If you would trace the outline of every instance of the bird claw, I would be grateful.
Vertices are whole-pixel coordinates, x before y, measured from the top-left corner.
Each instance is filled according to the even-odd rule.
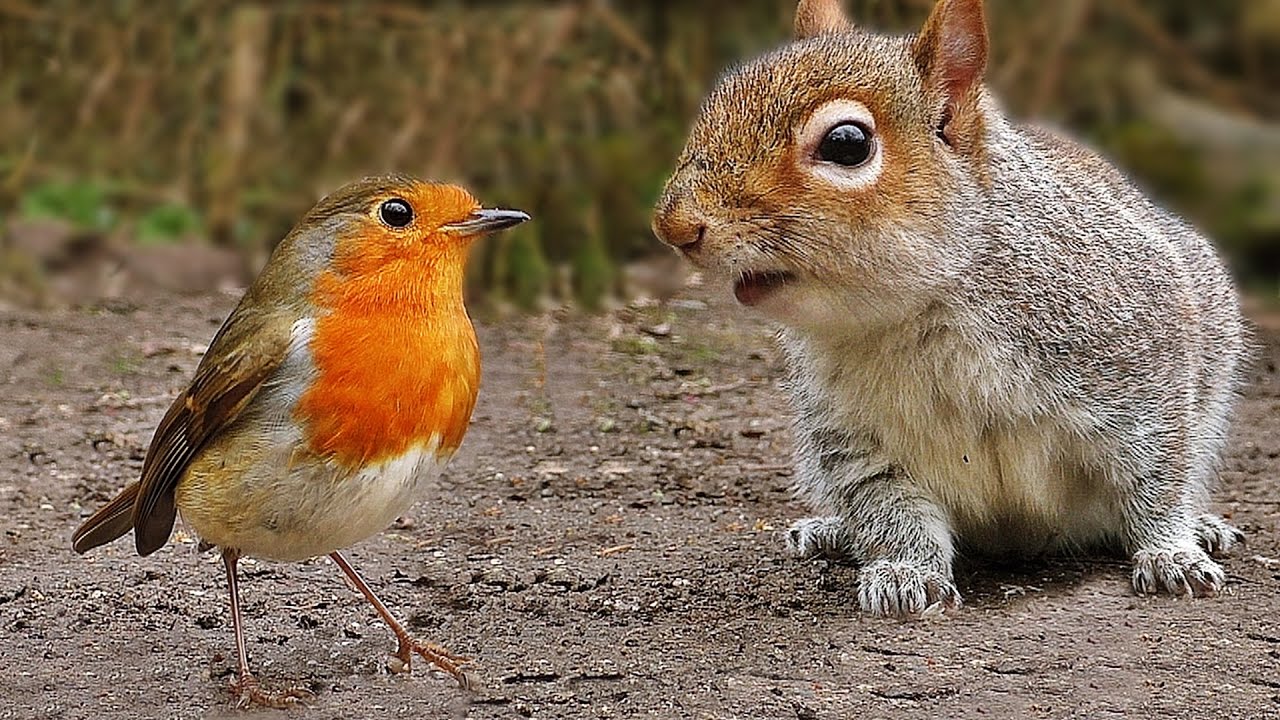
[[[281,709],[304,703],[304,701],[314,697],[314,693],[304,688],[290,688],[281,692],[269,692],[263,689],[255,676],[246,673],[238,676],[230,682],[229,688],[236,701],[236,709],[247,709],[253,706],[257,706]]]
[[[470,690],[478,687],[478,680],[474,674],[464,670],[463,666],[471,662],[470,658],[458,655],[435,643],[418,641],[408,637],[400,639],[398,648],[394,656],[389,660],[388,665],[393,673],[411,673],[413,655],[417,654],[436,667],[454,677],[462,688]]]

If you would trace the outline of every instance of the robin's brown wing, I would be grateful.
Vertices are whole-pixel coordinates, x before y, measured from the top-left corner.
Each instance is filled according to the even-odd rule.
[[[112,541],[128,532],[132,527],[132,512],[140,485],[136,480],[130,484],[105,506],[101,508],[78,528],[72,538],[72,545],[75,552],[82,553]]]
[[[190,387],[173,402],[158,426],[144,462],[141,480],[126,487],[118,496],[92,516],[72,535],[73,550],[82,553],[111,541],[134,529],[137,548],[141,555],[151,554],[168,540],[175,518],[174,493],[177,483],[196,454],[221,429],[233,421],[256,394],[259,388],[284,358],[289,342],[293,318],[283,312],[269,313],[245,308],[260,304],[243,302],[225,321],[197,369]]]
[[[217,433],[232,423],[252,400],[267,379],[285,359],[296,314],[280,309],[263,312],[259,303],[248,303],[248,296],[226,321],[213,340],[188,389],[176,399],[159,424],[145,459],[132,518],[137,550],[144,557],[167,543],[176,515],[174,496],[177,484],[194,458]]]

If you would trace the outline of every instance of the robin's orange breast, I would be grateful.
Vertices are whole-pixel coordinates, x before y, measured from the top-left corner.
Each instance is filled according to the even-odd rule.
[[[479,355],[475,333],[461,300],[462,262],[440,262],[435,254],[395,262],[376,276],[353,280],[331,272],[318,278],[314,298],[322,313],[315,324],[310,351],[316,374],[313,382],[301,397],[294,414],[302,423],[310,452],[356,469],[400,457],[411,450],[431,443],[443,457],[452,454],[465,434],[477,395],[479,380]]]

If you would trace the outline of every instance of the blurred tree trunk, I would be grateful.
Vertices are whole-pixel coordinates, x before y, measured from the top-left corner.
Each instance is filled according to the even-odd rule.
[[[214,150],[209,163],[208,192],[208,220],[211,237],[218,245],[232,245],[235,241],[235,225],[240,209],[242,164],[249,145],[251,122],[260,99],[265,52],[270,19],[265,8],[254,6],[240,6],[234,10],[227,28],[231,53],[223,82],[224,92],[219,144]]]

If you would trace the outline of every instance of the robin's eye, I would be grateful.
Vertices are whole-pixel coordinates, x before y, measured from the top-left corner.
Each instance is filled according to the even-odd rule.
[[[874,147],[871,131],[860,123],[846,122],[831,128],[818,146],[817,155],[820,160],[848,167],[856,167],[862,165],[872,156]]]
[[[382,203],[379,210],[379,215],[383,223],[394,228],[402,228],[410,224],[413,219],[413,211],[408,202],[398,198],[393,198]]]

